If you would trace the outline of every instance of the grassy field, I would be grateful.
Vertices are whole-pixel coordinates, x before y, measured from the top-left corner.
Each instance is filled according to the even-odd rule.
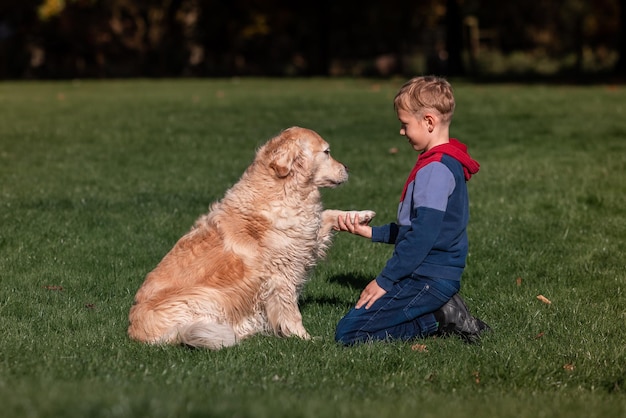
[[[473,85],[456,82],[457,110],[451,134],[466,142],[482,169],[471,181],[470,253],[461,291],[472,311],[494,329],[478,345],[468,345],[456,338],[370,344],[344,349],[333,342],[335,324],[356,300],[361,288],[379,272],[392,249],[346,234],[338,235],[327,259],[315,270],[300,299],[304,322],[314,341],[259,336],[219,352],[173,347],[150,347],[130,341],[126,335],[128,309],[144,277],[200,215],[238,179],[260,144],[291,124],[314,128],[331,143],[334,156],[350,167],[351,180],[341,188],[323,192],[326,208],[377,210],[375,225],[393,220],[401,187],[417,156],[400,135],[391,100],[403,80],[223,80],[0,83],[0,406],[0,416],[15,417],[513,417],[626,417],[626,89],[622,86]],[[412,349],[415,343],[425,344],[426,352]],[[543,304],[536,295],[543,295],[553,303]]]

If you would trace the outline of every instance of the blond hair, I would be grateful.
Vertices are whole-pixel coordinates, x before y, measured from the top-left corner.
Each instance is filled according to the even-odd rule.
[[[450,123],[455,107],[455,100],[453,94],[452,87],[448,81],[442,78],[434,76],[422,76],[413,78],[405,83],[399,90],[394,99],[394,108],[396,112],[400,109],[413,113],[420,113],[427,110],[436,110],[445,122]]]

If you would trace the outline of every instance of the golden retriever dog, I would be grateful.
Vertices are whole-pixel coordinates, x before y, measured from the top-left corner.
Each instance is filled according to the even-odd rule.
[[[302,323],[298,299],[309,272],[324,255],[330,244],[339,216],[359,216],[360,222],[367,223],[376,215],[371,211],[323,210],[319,188],[333,188],[347,181],[349,172],[344,165],[331,157],[328,143],[314,131],[298,127],[293,127],[283,131],[258,149],[254,161],[221,200],[212,204],[209,212],[198,219],[190,231],[180,239],[153,271],[148,274],[136,295],[130,312],[128,334],[132,339],[153,344],[171,343],[216,349],[234,345],[246,338],[258,333],[311,338]]]

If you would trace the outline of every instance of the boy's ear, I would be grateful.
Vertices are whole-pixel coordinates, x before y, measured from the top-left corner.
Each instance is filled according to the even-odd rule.
[[[429,113],[426,113],[424,116],[424,121],[426,122],[429,133],[433,131],[437,121],[437,118],[433,115]]]

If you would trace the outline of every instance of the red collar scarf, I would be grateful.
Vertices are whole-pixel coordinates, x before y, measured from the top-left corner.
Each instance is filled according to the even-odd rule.
[[[400,201],[403,201],[409,184],[414,181],[417,171],[431,162],[436,161],[440,161],[444,154],[453,157],[461,163],[463,168],[465,180],[468,181],[472,175],[478,172],[480,165],[476,160],[473,160],[467,152],[467,146],[454,138],[450,138],[449,143],[442,144],[420,154],[417,161],[410,174],[404,186]]]

